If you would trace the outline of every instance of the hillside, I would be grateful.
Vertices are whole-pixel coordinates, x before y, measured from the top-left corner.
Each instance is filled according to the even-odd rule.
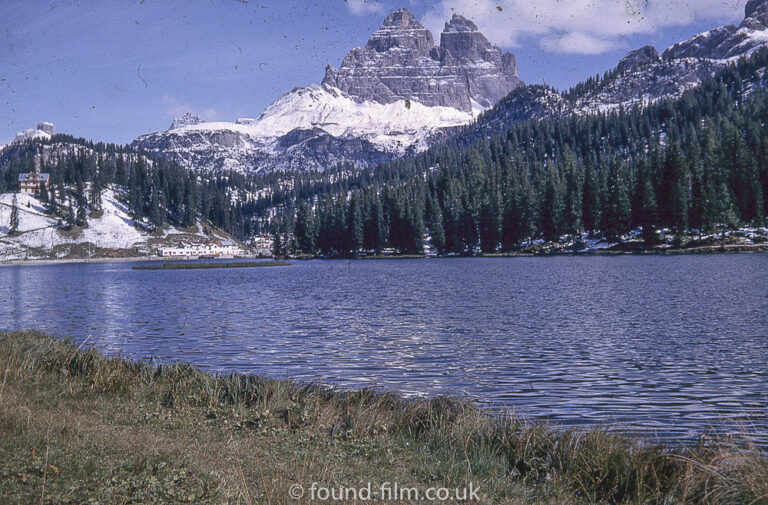
[[[206,235],[200,222],[189,228],[182,229],[172,226],[166,226],[151,232],[132,218],[125,203],[126,193],[124,188],[112,186],[102,191],[102,210],[89,215],[86,226],[67,228],[60,218],[47,213],[47,207],[35,195],[7,193],[0,194],[0,261],[39,259],[70,259],[136,257],[154,256],[157,247],[176,243],[182,240],[202,241],[213,239],[229,239],[228,235],[211,229],[211,235]],[[9,236],[9,223],[14,194],[17,199],[19,225],[17,233]]]

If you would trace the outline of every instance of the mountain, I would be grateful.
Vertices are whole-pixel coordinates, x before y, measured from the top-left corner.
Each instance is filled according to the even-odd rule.
[[[380,30],[375,32],[364,48],[352,49],[338,70],[331,66],[327,67],[323,85],[340,89],[346,94],[362,101],[371,101],[386,104],[409,98],[430,107],[435,106],[451,107],[469,113],[478,108],[489,108],[511,91],[521,85],[514,56],[492,45],[471,21],[456,13],[445,25],[439,46],[435,46],[431,32],[423,27],[407,9],[399,9],[388,16]]]
[[[273,103],[257,119],[244,119],[233,122],[202,122],[198,117],[188,113],[174,121],[169,130],[140,136],[131,145],[159,156],[174,160],[188,168],[206,172],[228,170],[256,173],[265,171],[321,169],[340,163],[367,166],[424,150],[448,129],[468,124],[482,111],[490,107],[512,90],[521,86],[514,56],[492,45],[477,29],[476,24],[456,14],[446,23],[439,45],[435,45],[433,37],[406,9],[398,9],[387,16],[381,28],[374,33],[365,46],[350,50],[338,70],[328,65],[322,84],[294,89]]]
[[[22,142],[28,139],[37,138],[50,139],[55,133],[55,126],[51,123],[43,121],[40,121],[35,128],[28,129],[17,132],[13,142]]]
[[[750,0],[746,5],[744,18],[740,26],[728,25],[696,35],[685,41],[672,45],[660,55],[654,47],[648,46],[629,52],[618,64],[616,68],[608,72],[601,78],[592,78],[564,93],[542,86],[530,86],[516,89],[478,120],[478,128],[488,134],[522,120],[564,117],[575,114],[582,115],[599,113],[637,106],[646,106],[662,99],[679,97],[686,91],[697,86],[719,70],[768,45],[768,0]]]

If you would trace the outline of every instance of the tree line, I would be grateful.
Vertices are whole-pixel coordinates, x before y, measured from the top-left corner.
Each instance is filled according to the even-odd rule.
[[[578,238],[585,233],[614,240],[638,228],[649,246],[657,242],[659,229],[674,234],[715,232],[746,225],[764,226],[768,199],[768,137],[764,134],[768,113],[768,98],[763,70],[768,64],[768,51],[763,51],[726,69],[679,99],[663,101],[652,106],[591,116],[518,123],[492,138],[476,136],[471,126],[461,135],[420,155],[359,172],[338,169],[333,178],[325,174],[302,174],[287,184],[288,174],[269,175],[283,184],[274,182],[270,202],[277,209],[270,223],[278,254],[318,254],[347,257],[363,250],[378,252],[389,247],[404,253],[422,253],[425,239],[441,254],[469,254],[514,251],[536,239],[551,241]]]

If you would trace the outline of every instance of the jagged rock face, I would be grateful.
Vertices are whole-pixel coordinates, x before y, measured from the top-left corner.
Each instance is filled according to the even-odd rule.
[[[418,100],[422,105],[452,107],[466,112],[473,111],[473,101],[485,108],[491,107],[515,88],[523,85],[519,78],[514,55],[502,51],[491,44],[472,22],[456,14],[445,26],[439,46],[435,46],[432,34],[419,23],[407,9],[399,9],[388,16],[379,30],[375,32],[364,48],[356,48],[349,52],[338,70],[331,66],[327,67],[323,85],[337,88],[349,96],[361,101],[371,101],[386,104],[405,99]]]
[[[39,121],[37,125],[37,130],[47,133],[49,135],[53,136],[55,133],[55,125],[52,123],[43,121]]]
[[[645,106],[661,99],[678,97],[738,58],[748,56],[759,48],[768,46],[768,0],[751,0],[746,7],[744,21],[738,26],[730,25],[713,29],[670,47],[660,59],[656,48],[647,46],[631,52],[620,61],[616,70],[594,85],[578,87],[568,93],[560,94],[550,88],[538,86],[528,86],[514,91],[493,108],[482,115],[475,124],[466,129],[466,135],[486,136],[493,135],[515,123],[527,120],[558,118],[574,115],[592,114]]]
[[[768,27],[768,1],[764,0],[751,0],[746,4],[745,11],[745,18],[749,18],[756,19]]]
[[[28,139],[37,138],[49,138],[55,134],[55,127],[53,123],[42,121],[40,121],[35,128],[28,129],[17,132],[13,142],[22,142]]]
[[[423,27],[413,16],[410,12],[404,9],[400,9],[388,15],[381,28],[374,33],[366,44],[366,48],[381,53],[394,49],[413,50],[422,55],[426,55],[434,45],[434,40],[431,32]]]
[[[688,58],[704,58],[716,60],[723,60],[745,56],[768,42],[768,0],[750,0],[747,4],[745,10],[745,18],[739,26],[727,25],[695,36],[685,41],[672,46],[664,52],[663,56],[665,60]]]
[[[632,51],[625,56],[618,64],[617,69],[620,72],[624,72],[653,63],[659,62],[661,59],[659,54],[655,47],[651,46],[645,46],[645,47]]]
[[[185,114],[179,117],[176,117],[170,126],[168,130],[173,130],[185,127],[199,124],[203,122],[199,116],[195,115],[190,112],[186,112]]]
[[[296,88],[273,103],[256,119],[242,118],[233,123],[206,123],[190,113],[176,119],[168,131],[141,136],[131,144],[156,155],[177,161],[188,168],[203,171],[236,170],[254,172],[287,169],[321,169],[339,163],[367,166],[426,149],[449,130],[471,123],[478,108],[489,108],[522,83],[519,79],[514,55],[504,54],[481,34],[473,23],[460,16],[454,16],[445,26],[440,46],[436,46],[433,35],[404,8],[387,15],[382,27],[371,36],[366,46],[350,50],[339,71],[329,66],[322,85]]]

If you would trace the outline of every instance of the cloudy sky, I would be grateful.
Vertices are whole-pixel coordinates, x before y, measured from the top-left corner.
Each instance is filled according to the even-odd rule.
[[[74,1],[0,0],[0,145],[11,141],[18,130],[33,127],[39,119],[54,122],[58,130],[91,139],[123,143],[149,131],[165,129],[174,117],[190,109],[208,120],[230,120],[257,116],[269,103],[292,88],[321,80],[327,63],[338,66],[349,48],[364,44],[389,10],[407,6],[439,38],[443,23],[455,12],[473,19],[492,42],[517,54],[521,77],[525,82],[544,83],[563,89],[614,66],[627,51],[650,43],[660,49],[708,28],[741,21],[746,0],[362,0],[85,0]]]

